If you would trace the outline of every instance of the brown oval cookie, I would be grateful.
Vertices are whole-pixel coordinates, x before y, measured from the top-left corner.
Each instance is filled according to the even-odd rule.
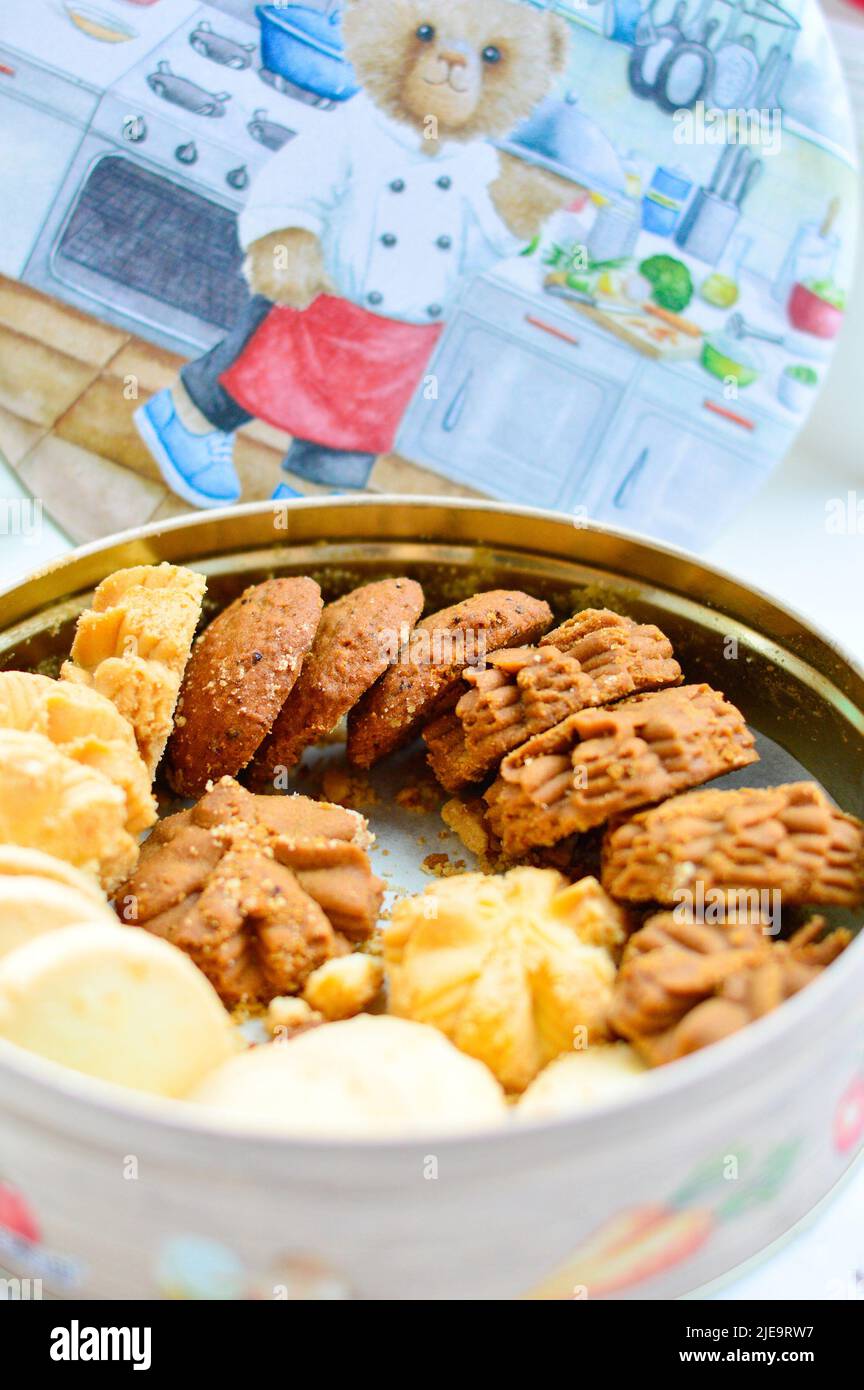
[[[468,666],[481,665],[488,653],[501,647],[534,643],[552,623],[552,612],[546,603],[519,591],[497,590],[475,595],[420,622],[395,663],[364,696],[348,717],[348,758],[355,765],[367,768],[412,739],[426,721],[438,714],[459,689],[463,670]]]
[[[313,643],[323,604],[318,584],[307,577],[272,579],[249,589],[210,624],[196,643],[182,683],[174,732],[168,747],[168,781],[183,796],[200,796],[210,780],[239,773],[249,762],[267,734],[298,677],[304,659]]]
[[[304,663],[302,672],[267,738],[256,755],[252,776],[257,785],[264,785],[280,769],[295,766],[308,746],[329,733],[387,668],[412,631],[423,609],[424,597],[421,585],[405,577],[372,583],[352,591],[325,608],[311,652]]]

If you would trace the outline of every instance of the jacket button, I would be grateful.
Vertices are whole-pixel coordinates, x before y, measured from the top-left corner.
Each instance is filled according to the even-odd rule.
[[[404,192],[406,185],[404,179],[398,178],[391,182],[389,186],[391,191],[395,193],[400,193]]]
[[[427,307],[427,313],[430,318],[439,318],[443,312],[442,305],[434,304]]]
[[[452,247],[452,238],[447,235],[442,235],[437,238],[436,244],[439,249],[446,251],[450,250]]]
[[[397,245],[398,237],[394,234],[389,232],[382,235],[380,239],[382,244],[386,247],[391,248]]]
[[[367,298],[367,302],[372,305],[378,306],[382,303],[384,297],[382,293],[377,291],[373,291],[368,294]]]
[[[450,176],[443,175],[437,181],[437,186],[441,189],[445,191],[449,190],[452,186],[452,180]]]

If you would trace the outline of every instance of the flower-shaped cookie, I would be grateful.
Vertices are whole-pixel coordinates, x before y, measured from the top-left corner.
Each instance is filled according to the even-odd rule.
[[[509,1091],[522,1091],[545,1064],[570,1048],[607,1036],[606,1017],[615,977],[615,952],[626,936],[624,916],[592,878],[571,885],[555,871],[519,867],[502,876],[459,875],[432,885],[421,895],[399,901],[384,935],[385,962],[389,970],[391,1011],[439,1027],[462,1050],[485,1062]]]
[[[0,728],[43,734],[59,749],[76,762],[99,771],[124,792],[126,799],[126,828],[134,835],[151,826],[156,818],[156,805],[151,793],[151,777],[138,750],[132,726],[109,699],[93,688],[25,672],[0,672]]]
[[[226,777],[193,807],[161,822],[144,846],[137,871],[116,895],[117,912],[126,923],[142,926],[184,950],[208,977],[226,1004],[262,1002],[301,990],[314,970],[372,934],[381,900],[382,884],[372,873],[365,847],[369,839],[365,820],[355,812],[302,798],[254,796]]]
[[[0,728],[0,843],[40,849],[98,877],[108,891],[129,874],[137,858],[138,845],[126,829],[127,801],[125,793],[98,770],[79,763],[60,750],[43,734]]]
[[[773,1009],[814,979],[847,945],[851,935],[841,929],[823,937],[825,921],[817,916],[785,942],[772,939],[759,923],[743,922],[721,925],[679,920],[673,912],[655,915],[630,939],[616,983],[609,1020],[617,1033],[631,1041],[649,1065],[659,1065],[684,1056],[732,1034]]]

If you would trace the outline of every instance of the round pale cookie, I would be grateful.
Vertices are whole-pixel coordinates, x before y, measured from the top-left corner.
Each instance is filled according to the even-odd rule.
[[[10,844],[0,844],[0,878],[18,876],[32,877],[50,881],[74,889],[79,896],[85,896],[99,908],[107,903],[106,897],[92,876],[75,868],[68,862],[34,848]]]
[[[256,1048],[212,1073],[189,1099],[215,1110],[234,1127],[246,1127],[307,1136],[373,1138],[422,1132],[468,1131],[506,1122],[508,1113],[502,1090],[486,1067],[458,1051],[436,1028],[386,1016],[362,1015],[349,1021],[326,1024],[288,1041]]]
[[[168,1097],[181,1097],[234,1053],[239,1045],[237,1034],[212,987],[187,957],[173,946],[138,929],[103,925],[72,925],[36,938],[0,960],[0,1037],[38,1055],[84,1073],[131,1088]]]
[[[0,958],[38,936],[74,924],[99,922],[116,927],[120,924],[105,899],[100,904],[91,896],[59,882],[21,874],[12,876],[0,876]]]
[[[587,1048],[562,1055],[543,1070],[523,1094],[516,1108],[517,1117],[524,1120],[549,1118],[585,1109],[615,1099],[628,1092],[638,1083],[647,1069],[635,1050],[626,1042],[592,1044]]]
[[[551,626],[552,614],[548,604],[520,591],[498,590],[476,594],[421,621],[388,670],[364,696],[349,714],[347,752],[350,763],[365,769],[412,740],[424,724],[442,712],[459,689],[463,670],[482,663],[487,654],[499,648],[531,644]]]
[[[28,672],[0,671],[0,727],[42,734],[75,761],[100,771],[124,791],[127,803],[126,827],[131,834],[138,834],[156,821],[157,809],[151,790],[151,777],[139,752],[132,726],[109,699],[93,688]]]
[[[38,848],[98,877],[106,891],[127,879],[138,857],[138,845],[125,828],[127,806],[124,792],[99,771],[75,762],[43,735],[0,728],[0,843]]]
[[[249,589],[214,620],[196,642],[181,687],[173,733],[168,746],[168,783],[182,796],[197,797],[205,791],[208,783],[226,775],[234,777],[245,768],[268,733],[295,683],[315,637],[322,610],[320,587],[313,580],[301,577],[272,579]]]
[[[282,708],[270,734],[256,754],[253,776],[259,785],[271,780],[278,769],[296,766],[306,748],[327,735],[386,670],[412,630],[423,609],[424,599],[422,587],[407,577],[366,584],[325,607],[314,643],[303,665],[300,677]]]

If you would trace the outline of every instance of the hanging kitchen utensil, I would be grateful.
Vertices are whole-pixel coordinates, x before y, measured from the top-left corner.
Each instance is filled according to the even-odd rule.
[[[710,90],[710,99],[713,106],[722,109],[736,108],[746,104],[753,91],[759,78],[759,63],[750,34],[738,40],[737,35],[740,22],[745,13],[746,0],[738,0],[716,52],[713,79]]]
[[[640,43],[638,26],[636,42],[628,67],[628,78],[631,89],[636,96],[646,100],[653,97],[660,67],[667,56],[683,39],[683,25],[687,12],[687,0],[679,0],[669,21],[659,26],[654,25],[653,18],[657,0],[653,0],[647,13],[648,22],[642,32],[647,41]]]
[[[732,145],[728,147],[733,151],[733,157],[729,164],[724,182],[717,189],[720,196],[728,202],[733,202],[735,189],[739,186],[751,158],[750,152],[747,146]]]
[[[764,162],[751,154],[750,160],[746,163],[732,192],[732,200],[740,210],[744,201],[764,174]]]
[[[778,45],[776,61],[764,83],[760,84],[760,90],[758,104],[761,109],[774,110],[782,107],[781,92],[792,62],[791,54],[782,54]]]
[[[701,39],[683,39],[666,54],[658,71],[654,92],[655,100],[660,109],[670,113],[680,110],[692,108],[698,101],[704,98],[711,84],[714,72],[714,57],[709,44],[719,24],[718,19],[709,19],[705,24]]]

